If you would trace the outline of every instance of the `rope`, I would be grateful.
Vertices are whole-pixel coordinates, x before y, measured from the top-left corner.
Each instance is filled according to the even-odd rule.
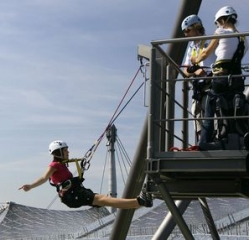
[[[141,64],[132,80],[124,94],[114,113],[111,118],[107,126],[103,132],[97,140],[92,146],[86,153],[82,159],[81,162],[81,166],[83,170],[83,172],[89,169],[90,165],[90,162],[97,148],[101,142],[105,134],[110,127],[121,113],[132,99],[137,93],[140,89],[144,83],[142,83],[129,100],[119,112],[118,111],[126,96],[127,95],[139,72],[143,66],[142,64]]]
[[[84,171],[88,170],[90,166],[90,162],[97,148],[101,142],[106,132],[109,128],[114,122],[121,113],[141,88],[143,86],[144,82],[142,83],[128,101],[124,106],[119,112],[117,115],[117,113],[126,96],[127,95],[129,90],[134,82],[137,76],[143,65],[141,65],[138,69],[129,86],[125,93],[116,109],[107,126],[103,132],[98,139],[85,154],[83,158],[79,159],[74,159],[70,161],[76,162],[81,161],[81,166],[82,170],[80,173],[78,169],[79,175],[83,177]]]
[[[183,149],[176,147],[171,147],[169,151],[175,151],[173,152],[182,151],[199,151],[199,147],[195,145],[184,149],[182,148]]]

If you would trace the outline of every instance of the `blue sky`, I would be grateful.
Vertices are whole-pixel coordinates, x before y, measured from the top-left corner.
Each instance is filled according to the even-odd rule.
[[[78,0],[1,0],[0,5],[0,71],[1,75],[0,86],[0,116],[1,126],[0,143],[1,149],[0,153],[1,187],[0,203],[11,201],[21,204],[38,207],[46,208],[56,195],[55,189],[51,187],[48,183],[27,193],[17,190],[22,184],[31,182],[37,178],[43,173],[51,159],[47,149],[51,140],[64,139],[69,145],[70,157],[82,157],[94,142],[101,135],[134,76],[140,64],[137,60],[137,48],[138,44],[150,45],[151,40],[170,38],[178,10],[182,1],[176,0],[161,0],[151,1],[137,0],[129,3],[123,0],[90,1]],[[147,110],[143,105],[143,93],[142,89],[115,122],[118,134],[130,156],[132,158],[139,140]],[[203,0],[199,15],[204,23],[207,34],[212,34],[214,30],[213,18],[219,8],[226,5],[231,5],[236,9],[239,15],[239,22],[238,27],[240,31],[249,31],[248,18],[249,6],[247,0],[227,1]],[[86,180],[84,184],[95,191],[99,191],[106,152],[105,137],[93,157],[90,170],[85,173]],[[133,93],[143,81],[143,76],[140,72],[131,91]],[[67,209],[58,200],[53,204],[52,209]],[[70,169],[74,172],[74,164]],[[122,189],[120,185],[119,195]]]

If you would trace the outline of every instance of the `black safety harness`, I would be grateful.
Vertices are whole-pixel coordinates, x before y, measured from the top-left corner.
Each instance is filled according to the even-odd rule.
[[[241,66],[241,62],[244,55],[245,45],[244,41],[244,37],[238,37],[239,41],[237,48],[231,60],[232,61],[214,64],[213,68],[221,68],[226,70],[228,75],[227,81],[220,85],[220,82],[226,80],[225,78],[219,79],[220,78],[215,79],[217,84],[212,83],[212,87],[214,91],[218,95],[212,95],[215,101],[216,115],[221,118],[218,121],[218,138],[220,139],[227,138],[228,134],[236,133],[242,136],[248,131],[248,121],[245,119],[226,119],[226,116],[243,116],[248,115],[247,106],[248,104],[243,93],[245,87],[244,84],[245,77],[241,76],[232,76],[235,75],[242,75]]]
[[[215,77],[216,76],[220,76],[227,75],[227,80],[224,80],[224,78],[220,79],[214,79],[212,82],[212,87],[217,94],[224,92],[243,92],[245,87],[244,84],[245,77],[235,77],[232,75],[239,75],[242,73],[241,68],[241,62],[244,55],[245,45],[244,41],[244,37],[238,37],[239,42],[236,50],[231,60],[222,60],[214,63],[212,67],[212,71]]]

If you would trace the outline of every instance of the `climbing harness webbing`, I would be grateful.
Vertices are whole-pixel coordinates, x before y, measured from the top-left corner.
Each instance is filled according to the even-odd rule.
[[[218,75],[224,75],[224,72],[229,75],[236,74],[241,74],[241,61],[244,55],[244,51],[245,47],[244,38],[242,37],[238,37],[239,42],[232,58],[232,59],[216,61],[213,65],[212,63],[212,70],[213,74]],[[221,74],[218,73],[222,72],[221,73]]]
[[[244,37],[238,37],[239,42],[236,50],[231,61],[231,65],[230,65],[231,67],[230,74],[232,74],[238,69],[235,69],[239,67],[239,69],[241,74],[241,61],[244,55],[245,45],[244,41]],[[236,72],[235,74],[237,74]]]
[[[200,47],[198,48],[198,52],[196,47],[193,47],[191,53],[191,57],[195,57],[195,58],[199,56],[202,52],[205,44],[205,40],[202,40],[200,43]]]
[[[62,163],[68,163],[75,162],[79,178],[82,179],[85,171],[89,169],[91,164],[90,163],[91,160],[95,152],[102,140],[105,134],[117,118],[123,110],[135,95],[142,86],[144,83],[144,82],[141,84],[137,90],[131,97],[127,104],[118,112],[119,109],[129,91],[143,65],[141,64],[132,80],[125,93],[117,107],[107,126],[96,142],[95,142],[85,154],[83,158],[76,158],[62,161],[64,162]]]

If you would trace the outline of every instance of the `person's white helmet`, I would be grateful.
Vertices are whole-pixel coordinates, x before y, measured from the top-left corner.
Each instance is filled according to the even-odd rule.
[[[196,15],[192,14],[194,15],[191,15],[187,17],[183,20],[181,25],[182,31],[191,26],[194,24],[198,23],[202,24],[202,22],[200,18]]]
[[[225,6],[223,7],[217,11],[216,15],[215,13],[215,18],[214,22],[216,22],[220,17],[227,16],[234,16],[235,19],[237,19],[237,13],[233,7],[227,6]]]
[[[49,144],[49,151],[51,155],[55,150],[61,149],[69,146],[66,144],[67,143],[61,140],[56,140],[52,142]]]

